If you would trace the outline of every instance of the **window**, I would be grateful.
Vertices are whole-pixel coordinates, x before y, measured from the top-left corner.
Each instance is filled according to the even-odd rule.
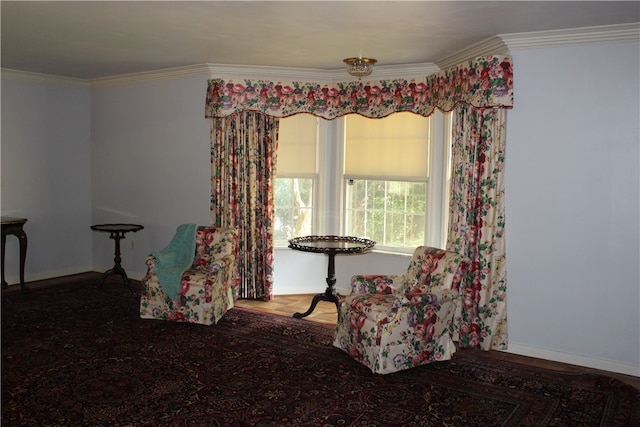
[[[378,247],[414,248],[424,244],[425,226],[426,183],[372,180],[359,180],[349,179],[347,184],[346,221],[346,233],[350,235],[367,237],[377,242]]]
[[[409,113],[396,113],[383,119],[370,119],[355,114],[332,120],[317,119],[309,115],[297,115],[280,120],[275,205],[275,245],[286,246],[287,240],[293,237],[315,234],[352,235],[376,240],[376,249],[396,252],[409,253],[418,245],[444,246],[447,222],[447,196],[450,155],[450,115],[437,111],[428,118]]]
[[[425,243],[427,186],[429,158],[429,118],[405,112],[396,114],[380,119],[370,119],[355,114],[345,117],[344,142],[344,176],[346,201],[345,206],[345,234],[366,237],[376,241],[378,248],[398,249],[415,247]]]
[[[294,237],[312,234],[314,219],[314,201],[317,176],[317,127],[318,119],[310,115],[301,114],[280,120],[278,144],[275,200],[275,225],[274,234],[275,244],[280,246],[286,245],[288,240]]]

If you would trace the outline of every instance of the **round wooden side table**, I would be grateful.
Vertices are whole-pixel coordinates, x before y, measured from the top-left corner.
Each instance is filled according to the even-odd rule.
[[[106,271],[103,276],[98,288],[101,288],[108,276],[115,274],[120,275],[128,289],[133,293],[132,289],[125,271],[121,264],[120,240],[125,238],[125,234],[131,232],[136,232],[145,228],[141,225],[135,224],[99,224],[90,226],[93,231],[106,232],[110,233],[109,238],[114,239],[115,243],[115,248],[114,267]]]
[[[305,317],[312,313],[319,301],[323,301],[334,302],[339,312],[339,299],[334,286],[336,281],[335,274],[335,255],[340,254],[362,254],[370,251],[374,247],[375,242],[371,240],[363,238],[348,236],[310,236],[300,237],[289,240],[289,248],[301,251],[327,254],[329,258],[328,265],[328,271],[326,281],[327,287],[324,293],[315,295],[309,308],[305,313],[295,313],[292,317],[299,318]]]

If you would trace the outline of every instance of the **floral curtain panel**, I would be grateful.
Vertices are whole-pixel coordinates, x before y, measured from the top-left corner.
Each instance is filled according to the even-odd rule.
[[[236,285],[236,296],[244,298],[269,300],[273,298],[273,261],[274,257],[273,234],[273,220],[276,153],[278,125],[278,119],[254,112],[240,112],[228,117],[211,119],[211,223],[215,226],[229,226],[238,228],[238,243]]]
[[[464,347],[506,350],[508,341],[507,330],[505,225],[504,182],[505,141],[505,111],[501,109],[479,109],[466,105],[458,105],[454,111],[453,122],[452,165],[449,229],[447,243],[447,249],[467,256],[473,262],[469,279],[464,290],[462,316],[454,322],[459,328],[457,341]]]
[[[432,75],[422,80],[378,80],[320,84],[309,82],[275,82],[264,80],[233,80],[213,79],[208,82],[205,110],[205,117],[224,117],[239,111],[255,111],[281,118],[301,113],[307,113],[327,119],[332,119],[348,114],[356,113],[371,118],[381,118],[396,112],[411,112],[428,117],[437,107],[443,111],[451,111],[456,104],[466,104],[481,108],[510,108],[513,104],[513,85],[511,61],[510,56],[488,56],[475,59]]]

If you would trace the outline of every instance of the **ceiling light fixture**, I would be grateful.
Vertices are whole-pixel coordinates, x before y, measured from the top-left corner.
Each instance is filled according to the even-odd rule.
[[[358,77],[359,81],[363,76],[367,76],[371,74],[373,69],[373,65],[378,61],[375,59],[369,58],[355,57],[347,58],[343,60],[347,65],[347,70],[350,75]]]

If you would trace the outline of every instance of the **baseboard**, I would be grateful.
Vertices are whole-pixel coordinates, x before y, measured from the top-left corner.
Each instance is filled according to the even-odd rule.
[[[565,363],[579,366],[638,377],[640,377],[640,366],[637,366],[609,360],[572,354],[529,346],[509,343],[508,349],[504,352],[525,356]]]
[[[35,273],[31,272],[25,272],[25,281],[26,283],[67,276],[89,272],[94,270],[92,266],[84,266],[70,269],[57,269],[44,271]],[[5,278],[10,285],[19,285],[19,275],[10,275]]]

